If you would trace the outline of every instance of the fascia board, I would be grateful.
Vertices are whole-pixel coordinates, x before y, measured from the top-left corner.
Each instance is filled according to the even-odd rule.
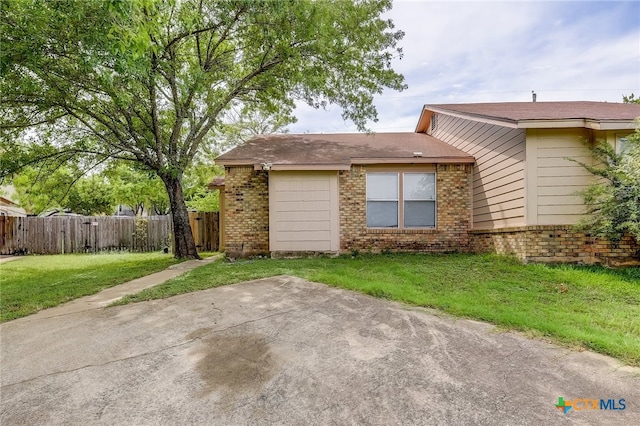
[[[508,119],[501,119],[499,118],[481,115],[465,113],[434,107],[427,106],[424,108],[430,111],[447,115],[454,117],[461,118],[478,122],[496,125],[504,127],[513,128],[518,128],[518,122]]]

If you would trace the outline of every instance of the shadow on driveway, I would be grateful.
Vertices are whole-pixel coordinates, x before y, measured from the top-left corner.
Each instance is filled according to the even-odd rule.
[[[623,367],[613,359],[587,352],[578,353],[510,333],[500,333],[488,324],[462,320],[283,275],[159,300],[46,318],[28,317],[0,325],[1,399],[0,424],[24,424],[374,424],[378,425],[441,424],[508,424],[512,425],[585,424],[621,425],[640,424],[640,369]],[[626,410],[569,411],[566,415],[555,407],[559,396],[567,400],[582,398],[626,399]]]

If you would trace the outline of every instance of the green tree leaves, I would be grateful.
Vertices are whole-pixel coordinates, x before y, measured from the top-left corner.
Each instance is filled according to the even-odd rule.
[[[29,167],[22,170],[13,180],[16,191],[17,199],[22,207],[32,214],[37,214],[56,209],[66,210],[83,215],[91,215],[112,214],[114,206],[110,183],[101,175],[84,176],[77,168],[63,166],[55,169],[40,169]]]
[[[599,141],[590,149],[596,165],[591,165],[580,162],[582,166],[601,179],[591,185],[581,193],[585,202],[587,211],[581,223],[583,229],[605,238],[616,244],[627,234],[631,235],[635,240],[640,242],[640,121],[635,133],[626,137],[627,148],[624,153],[617,153],[615,148],[605,141]]]
[[[243,111],[290,117],[296,99],[318,108],[333,102],[343,108],[343,117],[365,130],[368,121],[378,119],[372,97],[385,89],[404,90],[404,78],[391,69],[391,59],[402,54],[397,44],[404,34],[379,16],[391,7],[391,0],[256,1],[252,0],[67,0],[63,1],[5,0],[0,11],[0,152],[10,156],[21,151],[25,140],[33,152],[46,145],[57,152],[58,159],[79,159],[87,168],[111,159],[131,161],[154,173],[163,181],[173,213],[177,257],[197,257],[188,225],[180,178],[214,130],[219,129],[231,107],[239,105]],[[14,173],[25,161],[1,160],[0,176]]]

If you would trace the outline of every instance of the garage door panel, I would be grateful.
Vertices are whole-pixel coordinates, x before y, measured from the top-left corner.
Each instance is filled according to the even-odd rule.
[[[339,246],[338,219],[338,181],[336,172],[276,172],[270,172],[269,190],[270,204],[270,251],[337,251]]]
[[[331,220],[319,221],[306,221],[278,221],[276,224],[276,231],[293,231],[297,232],[302,231],[307,231],[311,229],[330,232],[331,230]]]
[[[329,230],[324,231],[320,230],[311,231],[307,230],[301,231],[282,231],[278,232],[279,236],[279,241],[283,242],[287,242],[298,241],[303,240],[307,242],[315,242],[330,241],[331,236]]]
[[[301,217],[300,211],[279,212],[276,222],[292,222],[308,220],[311,221],[319,221],[323,220],[330,221],[331,219],[331,211],[327,210],[321,211],[306,211],[304,217]]]
[[[297,201],[278,201],[278,212],[282,211],[285,212],[298,212],[321,211],[329,211],[331,206],[328,200],[318,201],[306,201],[301,200]]]
[[[284,242],[280,242],[278,247],[276,251],[316,251],[320,252],[327,251],[336,251],[332,247],[330,241],[288,241]]]
[[[329,190],[311,190],[289,191],[284,191],[278,190],[275,194],[275,201],[286,201],[290,200],[305,201],[329,201],[331,195]]]
[[[289,179],[285,179],[281,180],[278,184],[278,191],[312,191],[319,190],[323,191],[326,190],[329,183],[329,177],[320,179],[314,178],[305,178],[303,177],[300,179],[289,177]]]

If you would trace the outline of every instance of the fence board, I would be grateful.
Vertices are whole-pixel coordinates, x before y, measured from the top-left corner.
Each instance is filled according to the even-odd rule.
[[[215,251],[219,250],[219,212],[189,212],[189,220],[192,230],[196,246],[199,251]]]
[[[50,254],[92,252],[116,250],[142,251],[157,251],[171,246],[172,238],[172,228],[171,215],[138,218],[102,216],[98,217],[72,216],[32,217],[22,217],[0,216],[0,254]],[[219,213],[190,212],[189,217],[199,251],[218,251],[219,231]]]

